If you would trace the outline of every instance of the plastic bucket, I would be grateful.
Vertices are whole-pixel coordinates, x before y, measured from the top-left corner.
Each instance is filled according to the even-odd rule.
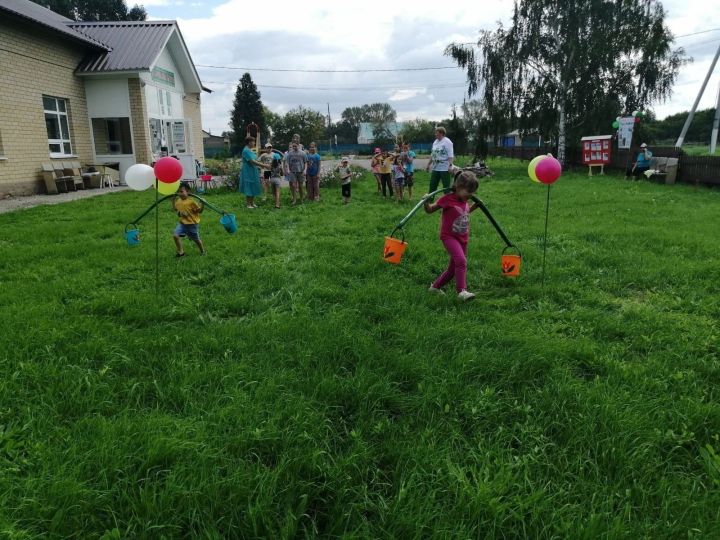
[[[212,175],[202,175],[201,174],[200,179],[205,182],[209,182],[212,181]]]
[[[398,264],[401,262],[402,256],[408,244],[404,240],[400,240],[392,237],[385,237],[384,254],[384,260],[392,264]]]
[[[220,222],[223,226],[227,232],[231,234],[236,232],[238,227],[237,226],[236,216],[233,214],[223,214],[221,218],[220,217]]]
[[[519,250],[514,246],[508,246],[503,251],[501,258],[501,265],[502,275],[508,277],[516,277],[520,275],[522,256]],[[517,254],[506,254],[507,250],[511,248],[517,250]]]
[[[129,246],[137,246],[140,242],[139,229],[137,229],[135,225],[127,225],[125,229],[125,238]],[[132,227],[130,229],[127,227]]]

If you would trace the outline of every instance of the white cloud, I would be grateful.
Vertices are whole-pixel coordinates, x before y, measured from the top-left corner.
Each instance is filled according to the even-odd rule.
[[[426,93],[426,89],[401,89],[403,90],[398,90],[393,93],[388,97],[388,101],[392,102],[399,101],[404,101]]]

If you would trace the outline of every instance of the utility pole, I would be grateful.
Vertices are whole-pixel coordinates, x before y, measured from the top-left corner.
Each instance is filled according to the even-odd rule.
[[[329,103],[327,103],[327,127],[329,128],[331,125],[331,120]]]
[[[708,82],[714,70],[720,55],[720,45],[711,64],[707,74],[703,82],[697,97],[683,127],[680,135],[675,145],[676,148],[680,148],[682,145],[693,118]]]
[[[714,155],[717,147],[718,132],[720,127],[720,84],[718,90],[718,95],[715,114],[712,131],[710,150],[710,155]]]

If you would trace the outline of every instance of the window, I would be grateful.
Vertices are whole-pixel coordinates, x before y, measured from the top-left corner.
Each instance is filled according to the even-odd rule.
[[[121,154],[132,154],[132,141],[129,118],[125,117],[118,118],[93,118],[92,122],[93,136],[96,155]]]
[[[166,91],[166,99],[167,115],[172,118],[172,104],[171,93],[168,91]]]
[[[159,104],[161,116],[165,116],[165,112],[164,97],[163,92],[161,89],[157,89]]]
[[[49,149],[51,157],[58,157],[72,155],[72,149],[69,128],[67,103],[65,99],[46,96],[43,96],[43,102]]]

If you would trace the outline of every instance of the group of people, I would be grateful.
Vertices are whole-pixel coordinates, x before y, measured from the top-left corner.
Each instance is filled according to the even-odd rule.
[[[376,147],[371,162],[371,169],[376,179],[377,185],[377,193],[385,197],[395,197],[397,202],[403,201],[406,187],[409,200],[413,195],[415,164],[416,153],[411,148],[410,142],[395,146],[393,153]],[[436,138],[432,146],[431,156],[426,170],[431,173],[430,192],[436,191],[441,181],[444,188],[450,187],[451,180],[449,171],[453,167],[454,153],[453,143],[446,135],[445,127],[437,126],[435,134]]]
[[[246,208],[255,209],[255,197],[272,190],[275,208],[281,208],[281,187],[283,178],[288,181],[292,198],[292,206],[304,201],[311,202],[320,200],[320,185],[321,157],[314,142],[310,144],[307,151],[301,143],[299,134],[295,134],[286,151],[283,153],[268,142],[259,157],[253,150],[256,139],[249,135],[245,140],[245,147],[242,153],[242,166],[240,174],[239,190],[246,196]],[[350,199],[350,185],[351,175],[348,158],[343,158],[337,170],[341,176],[343,201],[346,205]],[[259,173],[259,169],[263,169],[262,178]]]

